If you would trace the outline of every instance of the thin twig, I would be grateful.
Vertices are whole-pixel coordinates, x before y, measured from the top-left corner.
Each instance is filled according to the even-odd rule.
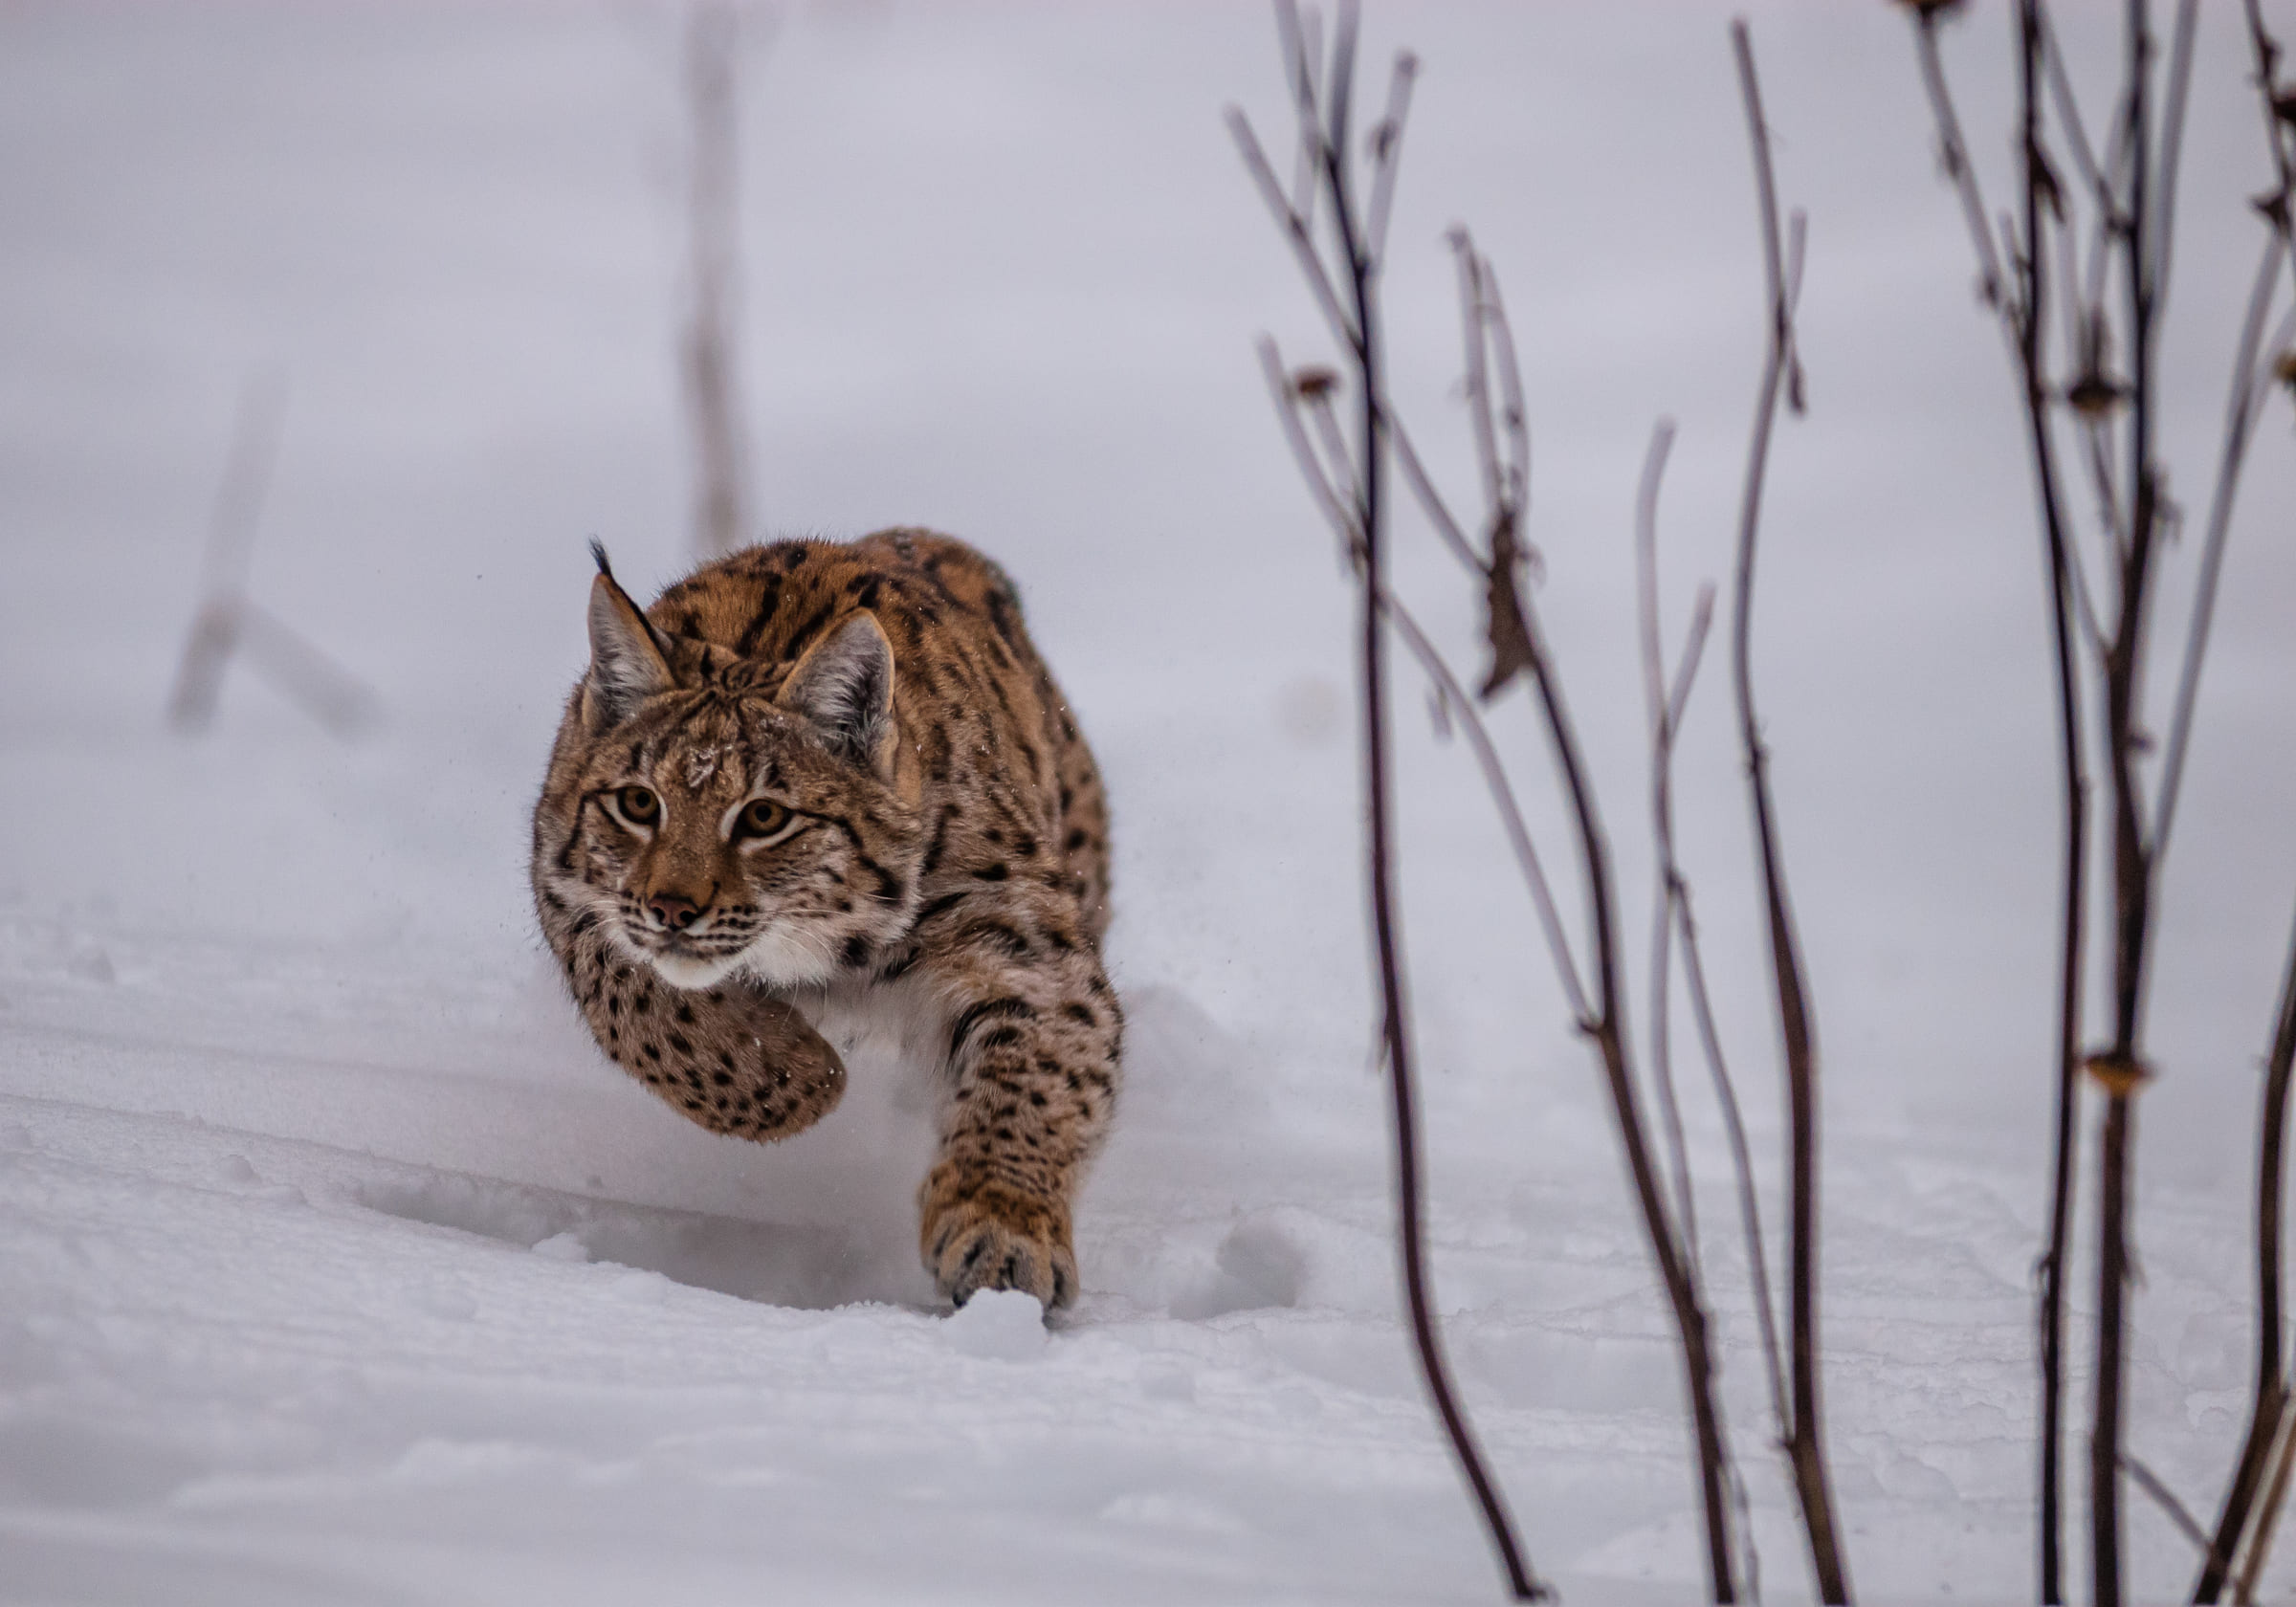
[[[1737,1589],[1731,1551],[1728,1509],[1729,1458],[1713,1387],[1714,1368],[1704,1297],[1671,1222],[1649,1148],[1625,1044],[1608,848],[1573,724],[1534,611],[1525,599],[1520,608],[1531,673],[1550,744],[1578,832],[1581,865],[1587,879],[1597,979],[1597,1012],[1590,1033],[1605,1072],[1633,1188],[1680,1335],[1701,1482],[1710,1589],[1718,1604],[1735,1601]]]
[[[1288,207],[1312,231],[1321,183],[1321,132],[1312,111],[1320,101],[1319,75],[1321,66],[1320,14],[1312,12],[1303,20],[1293,0],[1277,0],[1274,7],[1282,54],[1289,75],[1296,129],[1293,188]]]
[[[1329,274],[1315,249],[1306,216],[1289,202],[1250,124],[1240,109],[1230,106],[1225,115],[1247,171],[1283,233],[1305,278],[1339,346],[1353,353],[1360,347],[1360,338],[1340,302]]]
[[[2296,1413],[2283,1409],[2280,1436],[2269,1485],[2247,1541],[2235,1582],[2235,1600],[2239,1607],[2252,1607],[2256,1587],[2268,1559],[2289,1485],[2292,1465],[2296,1465]]]
[[[1672,420],[1662,420],[1653,432],[1637,503],[1638,587],[1641,605],[1645,689],[1653,735],[1654,845],[1661,895],[1658,921],[1673,930],[1682,950],[1684,978],[1698,1035],[1725,1123],[1764,1367],[1779,1439],[1786,1438],[1790,1417],[1782,1351],[1778,1341],[1752,1158],[1739,1106],[1720,1040],[1703,968],[1689,886],[1679,866],[1672,826],[1671,758],[1711,621],[1715,593],[1711,584],[1701,586],[1678,666],[1669,687],[1665,676],[1659,627],[1656,566],[1657,500],[1673,429]],[[1653,1064],[1664,1064],[1665,991],[1654,978]],[[1662,1070],[1662,1088],[1671,1079]]]
[[[2205,1558],[2213,1554],[2214,1547],[2210,1538],[2188,1508],[2167,1485],[2133,1453],[2123,1452],[2123,1467],[2130,1474],[2142,1491],[2152,1499],[2171,1523]]]
[[[1994,238],[1987,221],[1988,214],[1947,85],[1937,41],[1938,8],[1915,7],[1917,54],[1924,83],[1928,91],[1938,130],[1940,162],[1961,203],[1968,231],[1978,256],[1980,299],[1991,309],[2012,310]]]
[[[1499,385],[1500,422],[1506,446],[1505,475],[1508,496],[1505,504],[1519,519],[1530,512],[1531,449],[1526,400],[1515,344],[1498,280],[1487,269],[1483,276],[1485,297],[1484,322],[1490,335]]]
[[[1818,1357],[1818,1059],[1799,943],[1791,911],[1768,780],[1768,757],[1754,702],[1751,649],[1755,547],[1771,433],[1795,362],[1791,291],[1781,244],[1775,179],[1749,31],[1742,19],[1733,24],[1732,36],[1753,153],[1764,253],[1769,341],[1749,451],[1739,520],[1733,610],[1733,680],[1768,918],[1769,944],[1781,1037],[1789,1117],[1788,1280],[1789,1366],[1792,1410],[1788,1425],[1788,1451],[1820,1598],[1830,1605],[1849,1600],[1848,1577],[1824,1455]]]
[[[2109,218],[2118,208],[2111,186],[2097,160],[2094,145],[2088,138],[2050,15],[2044,6],[2036,6],[2033,11],[2041,33],[2038,62],[2046,68],[2050,94],[2084,183],[2099,209]]]
[[[1482,262],[1464,228],[1452,230],[1449,239],[1455,257],[1463,315],[1464,384],[1486,505],[1499,517],[1513,513],[1500,466],[1487,366],[1489,343]]]
[[[2154,808],[2152,849],[2156,868],[2171,837],[2234,503],[2252,429],[2264,392],[2258,379],[2266,371],[2264,327],[2285,248],[2282,235],[2269,234],[2254,283],[2236,353],[2220,453],[2204,532],[2198,574]]]
[[[1401,421],[1389,410],[1382,413],[1386,434],[1409,488],[1442,543],[1473,574],[1482,574],[1481,561],[1424,465]]]
[[[1365,225],[1366,250],[1375,267],[1382,265],[1403,136],[1418,66],[1416,58],[1407,52],[1398,55],[1392,72],[1387,108],[1372,136],[1375,162],[1373,188]]]
[[[2251,1518],[2278,1441],[2287,1435],[2291,1401],[2285,1356],[2283,1253],[2288,1106],[2291,1083],[2296,1081],[2296,934],[2291,935],[2262,1095],[2255,1210],[2257,1316],[2255,1378],[2251,1416],[2221,1510],[2212,1549],[2193,1595],[2197,1603],[2215,1603],[2220,1593],[2230,1559],[2251,1552],[2257,1528]]]
[[[2057,199],[2058,230],[2064,248],[2064,297],[2077,325],[2082,319],[2071,251],[2070,205],[2042,153],[2040,73],[2044,55],[2058,68],[2064,122],[2103,208],[2112,200],[2095,166],[2041,0],[2021,0],[2019,16],[2020,60],[2020,184],[2027,231],[2034,239],[2021,297],[2026,316],[2014,349],[2035,480],[2044,560],[2059,728],[2063,857],[2048,1234],[2039,1266],[2038,1318],[2042,1380],[2039,1539],[2042,1601],[2051,1607],[2063,1601],[2063,1418],[2064,1281],[2070,1255],[2080,1087],[2080,1039],[2086,946],[2088,793],[2073,623],[2074,610],[2100,656],[2106,643],[2076,542],[2064,514],[2049,422],[2045,349],[2048,282],[2038,237],[2043,227],[2044,182]]]
[[[1552,757],[1578,829],[1579,860],[1587,895],[1595,1006],[1579,1024],[1596,1048],[1612,1099],[1629,1177],[1680,1337],[1702,1502],[1710,1587],[1717,1603],[1735,1601],[1739,1585],[1731,1532],[1731,1472],[1727,1439],[1714,1391],[1715,1370],[1704,1296],[1654,1162],[1627,1043],[1611,869],[1604,833],[1573,723],[1532,606],[1513,571],[1522,554],[1512,500],[1487,509],[1491,549],[1484,562],[1489,630],[1495,665],[1483,695],[1491,696],[1516,672],[1527,674],[1534,687]],[[1490,297],[1473,291],[1493,281],[1489,266],[1478,255],[1463,284],[1462,322],[1490,336],[1505,337],[1505,324],[1492,320]],[[1478,440],[1497,439],[1488,384],[1468,387]],[[1497,358],[1504,375],[1515,360],[1504,349]],[[1508,493],[1512,469],[1496,482]]]
[[[2274,192],[2263,201],[2261,208],[2286,246],[2292,281],[2296,281],[2296,160],[2290,156],[2291,128],[2283,109],[2288,93],[2280,83],[2278,70],[2283,49],[2263,22],[2260,0],[2242,0],[2257,71],[2255,76],[2277,183]]]
[[[2149,154],[2150,84],[2153,45],[2146,0],[2127,0],[2124,77],[2130,150],[2126,225],[2118,231],[2130,356],[2129,444],[2130,522],[2119,576],[2118,613],[2105,665],[2106,738],[2113,894],[2113,1023],[2110,1048],[2093,1060],[2108,1102],[2100,1155],[2098,1288],[2089,1480],[2092,1593],[2100,1607],[2118,1607],[2123,1597],[2120,1458],[2125,1398],[2129,1173],[2133,1099],[2148,1071],[2139,1055],[2151,943],[2153,873],[2138,774],[2144,645],[2159,524],[2159,480],[2153,456],[2155,296],[2152,269],[2158,222]]]
[[[1294,378],[1286,370],[1274,340],[1263,335],[1257,347],[1278,417],[1298,468],[1322,512],[1341,541],[1343,557],[1352,564],[1359,561],[1361,510],[1343,500],[1297,414]]]
[[[1677,728],[1676,710],[1686,699],[1711,617],[1712,588],[1702,591],[1677,677],[1682,698],[1673,696],[1665,665],[1656,557],[1656,504],[1674,429],[1671,420],[1661,420],[1654,429],[1645,459],[1638,500],[1636,553],[1638,612],[1651,754],[1650,770],[1652,830],[1659,860],[1651,931],[1652,959],[1649,986],[1650,1063],[1671,1155],[1676,1214],[1687,1258],[1694,1270],[1699,1266],[1699,1242],[1688,1148],[1673,1072],[1669,1028],[1671,1013],[1670,958],[1676,930],[1672,914],[1680,873],[1673,851],[1672,762]]]
[[[1574,1021],[1589,1020],[1589,1006],[1554,896],[1514,791],[1482,714],[1423,627],[1383,583],[1377,596],[1411,652],[1428,675],[1446,713],[1466,734],[1537,914]],[[1339,539],[1358,576],[1362,573],[1360,528],[1329,479],[1299,417],[1300,401],[1272,341],[1262,339],[1260,348],[1264,371],[1292,452],[1319,507]]]
[[[1342,445],[1331,466],[1353,465],[1352,503],[1358,515],[1362,583],[1360,631],[1367,874],[1372,896],[1374,947],[1381,1004],[1380,1025],[1390,1086],[1398,1200],[1398,1233],[1406,1308],[1422,1375],[1515,1598],[1532,1600],[1547,1594],[1525,1559],[1499,1488],[1487,1468],[1449,1376],[1425,1268],[1417,1101],[1396,897],[1385,662],[1384,557],[1386,442],[1381,418],[1382,370],[1374,253],[1357,214],[1349,124],[1358,18],[1350,4],[1339,11],[1320,109],[1313,74],[1299,69],[1305,55],[1296,17],[1279,11],[1303,139],[1318,138],[1316,185],[1329,204],[1336,245],[1336,274],[1326,271],[1301,209],[1285,200],[1247,121],[1232,110],[1228,118],[1247,164],[1357,370],[1360,443],[1351,455]],[[1315,461],[1289,395],[1278,409],[1304,472]],[[1345,506],[1320,468],[1307,476],[1327,515]],[[1273,382],[1282,382],[1282,368],[1270,348],[1262,359]],[[1339,306],[1335,283],[1347,285],[1348,306]]]
[[[2167,298],[2175,231],[2176,188],[2192,72],[2198,8],[2197,0],[2178,0],[2165,83],[2165,101],[2160,143],[2155,247],[2149,269],[2155,297]]]

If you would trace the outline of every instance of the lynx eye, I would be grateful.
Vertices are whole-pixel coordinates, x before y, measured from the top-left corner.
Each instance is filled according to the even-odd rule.
[[[738,837],[755,839],[769,838],[782,830],[792,821],[792,813],[786,806],[766,799],[754,799],[743,807],[737,818],[735,831]]]
[[[627,822],[635,826],[651,826],[660,816],[660,801],[653,791],[642,785],[632,784],[622,788],[615,794],[615,803],[620,813]]]

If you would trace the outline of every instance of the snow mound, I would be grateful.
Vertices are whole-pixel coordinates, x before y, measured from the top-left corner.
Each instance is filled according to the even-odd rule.
[[[1041,1354],[1047,1343],[1044,1308],[1035,1297],[1020,1290],[984,1290],[972,1295],[942,1326],[950,1345],[964,1354],[980,1358],[1016,1362],[1029,1360]]]

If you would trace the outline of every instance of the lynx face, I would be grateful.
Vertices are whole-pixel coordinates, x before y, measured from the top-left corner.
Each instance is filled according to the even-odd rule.
[[[545,790],[544,813],[559,813],[565,840],[546,860],[548,887],[575,913],[589,913],[611,946],[681,990],[708,989],[738,971],[770,986],[825,982],[900,937],[912,921],[923,837],[916,819],[890,785],[892,650],[874,618],[859,612],[794,667],[764,666],[652,630],[604,576],[592,607],[593,671],[578,693],[584,741]]]

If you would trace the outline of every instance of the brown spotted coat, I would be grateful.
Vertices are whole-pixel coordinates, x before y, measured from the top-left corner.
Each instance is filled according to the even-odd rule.
[[[686,1115],[713,1131],[764,1140],[805,1130],[838,1103],[846,1069],[791,1001],[805,987],[922,988],[940,1025],[940,1150],[919,1191],[921,1254],[944,1293],[960,1302],[978,1288],[1021,1288],[1056,1306],[1076,1293],[1071,1209],[1085,1166],[1105,1134],[1117,1091],[1122,1016],[1099,960],[1109,912],[1107,808],[1092,753],[1026,631],[1016,592],[998,566],[952,538],[894,529],[848,544],[802,540],[748,549],[709,564],[669,588],[642,617],[602,565],[591,602],[592,668],[571,697],[535,817],[533,880],[541,928],[602,1049]]]

